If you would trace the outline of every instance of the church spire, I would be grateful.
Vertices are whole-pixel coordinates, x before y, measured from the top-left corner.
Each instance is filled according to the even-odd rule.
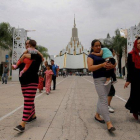
[[[74,28],[76,28],[75,17],[75,13],[74,16]]]

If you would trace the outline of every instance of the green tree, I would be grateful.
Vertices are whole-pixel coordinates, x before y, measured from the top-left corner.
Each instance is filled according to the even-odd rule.
[[[126,58],[127,53],[126,55],[126,51],[127,47],[126,48],[127,44],[127,39],[122,37],[121,38],[120,31],[117,29],[115,32],[115,36],[109,39],[105,39],[104,44],[105,46],[109,48],[113,48],[115,50],[117,57],[119,71],[120,75],[122,73],[121,70],[121,61],[123,54],[124,54]],[[120,76],[121,78],[121,75]]]
[[[12,28],[9,23],[2,22],[1,24],[0,22],[0,48],[4,49],[8,49],[12,50],[13,37],[12,34]]]
[[[37,45],[37,48],[40,53],[42,53],[43,57],[47,59],[49,57],[48,50],[47,48],[40,45]]]

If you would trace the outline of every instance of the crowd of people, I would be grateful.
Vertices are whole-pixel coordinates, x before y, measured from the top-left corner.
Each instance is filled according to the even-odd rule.
[[[55,90],[56,86],[56,77],[58,77],[58,73],[59,69],[58,71],[58,66],[54,64],[54,60],[51,60],[51,65],[49,65],[47,61],[45,61],[45,65],[41,67],[43,68],[40,70],[38,74],[39,76],[39,83],[38,87],[40,94],[43,89],[44,86],[46,89],[46,94],[49,95],[50,93],[51,87],[51,83],[53,80],[53,90]]]
[[[51,90],[51,83],[53,80],[53,90],[57,89],[56,88],[56,77],[58,77],[59,71],[58,66],[54,64],[54,60],[51,60],[51,64],[50,66],[46,60],[41,70],[39,70],[40,66],[44,59],[42,55],[39,51],[35,49],[36,47],[36,40],[27,40],[25,44],[27,49],[20,58],[16,65],[12,65],[13,70],[19,69],[19,78],[24,99],[24,104],[23,115],[21,123],[17,126],[14,129],[20,132],[24,132],[26,123],[33,122],[31,121],[36,120],[35,106],[34,101],[36,94],[37,89],[39,89],[40,94],[45,86],[47,96],[49,95]],[[98,95],[98,99],[97,108],[95,116],[95,120],[101,123],[106,123],[108,131],[111,132],[115,131],[117,129],[113,125],[110,119],[109,112],[114,113],[113,109],[110,105],[113,97],[115,94],[115,89],[113,85],[117,82],[116,77],[114,70],[116,66],[116,62],[114,58],[115,54],[114,50],[110,50],[102,45],[102,43],[98,40],[93,40],[91,44],[91,52],[87,58],[88,70],[92,72],[96,90]],[[125,106],[133,115],[136,120],[138,120],[138,116],[140,113],[140,101],[139,103],[140,96],[138,93],[140,74],[140,36],[135,41],[133,49],[128,55],[127,65],[128,73],[126,82],[123,88],[126,88],[131,82],[131,89],[130,96]],[[7,78],[6,74],[8,74],[9,70],[5,65],[4,73],[2,78],[3,82],[7,83]]]

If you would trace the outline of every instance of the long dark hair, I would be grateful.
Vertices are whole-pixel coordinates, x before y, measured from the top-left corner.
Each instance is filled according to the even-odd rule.
[[[91,42],[91,48],[90,53],[94,52],[93,51],[92,47],[93,47],[96,42],[100,42],[101,46],[102,44],[99,40],[95,39]]]

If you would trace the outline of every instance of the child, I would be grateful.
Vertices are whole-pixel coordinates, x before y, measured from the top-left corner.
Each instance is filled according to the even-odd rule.
[[[32,63],[33,60],[31,60],[27,58],[25,59],[27,60],[24,60],[25,56],[23,55],[18,61],[16,65],[12,65],[13,68],[14,66],[15,70],[20,64],[24,62],[25,63],[25,67],[24,68],[20,73],[19,77],[21,77],[24,72],[26,72]],[[42,62],[44,60],[43,56],[39,51],[35,49],[36,45],[36,41],[32,40],[29,41],[29,45],[30,47],[23,53],[25,54],[29,53],[30,54],[39,54],[42,58]]]
[[[41,73],[39,73],[39,83],[38,86],[39,92],[40,94],[42,89],[43,91],[43,84],[44,78],[43,78]]]
[[[105,47],[101,49],[100,53],[96,53],[92,52],[90,53],[93,54],[97,56],[102,56],[103,59],[105,59],[105,61],[114,65],[116,63],[114,58],[113,57],[112,52],[107,48]],[[111,77],[113,77],[114,73],[114,69],[110,69],[112,70],[106,70],[106,79],[107,77],[105,84],[104,83],[105,86],[109,84],[110,82],[111,84]],[[117,81],[115,80],[117,79],[113,79],[113,82]]]
[[[51,65],[48,65],[47,68],[46,72],[45,70],[46,82],[46,92],[48,96],[50,92],[50,90],[51,84],[53,72],[51,69]]]

